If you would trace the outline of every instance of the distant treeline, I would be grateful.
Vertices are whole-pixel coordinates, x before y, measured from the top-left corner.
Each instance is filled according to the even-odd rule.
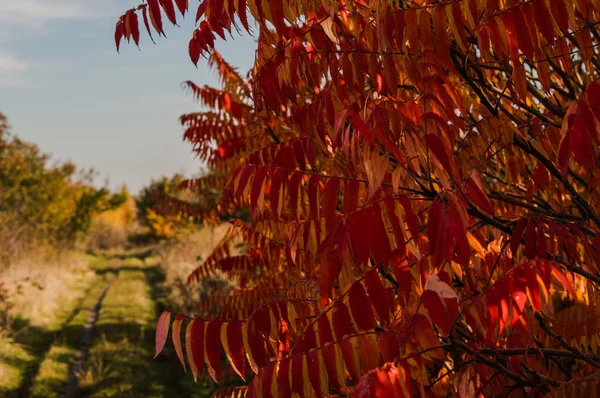
[[[70,247],[86,237],[95,215],[105,211],[117,208],[128,200],[126,190],[113,195],[106,189],[92,188],[91,181],[93,170],[78,169],[73,163],[53,161],[49,155],[44,153],[34,144],[23,140],[12,134],[6,116],[0,113],[0,261],[6,263],[14,260],[28,251],[40,245],[49,245],[57,247]]]

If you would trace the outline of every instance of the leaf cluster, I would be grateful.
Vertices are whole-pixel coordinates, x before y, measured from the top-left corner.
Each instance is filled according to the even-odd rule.
[[[517,0],[315,1],[205,0],[191,10],[187,1],[150,0],[122,16],[115,27],[117,48],[124,38],[139,43],[138,13],[142,15],[148,33],[164,35],[163,14],[175,25],[179,13],[195,12],[196,28],[189,43],[189,56],[196,65],[204,55],[221,78],[222,89],[184,84],[206,111],[182,116],[186,139],[216,175],[184,182],[183,187],[199,193],[214,187],[224,191],[215,213],[220,216],[245,207],[251,212],[249,220],[232,220],[232,231],[189,278],[191,283],[219,269],[241,280],[239,289],[200,302],[197,314],[162,315],[157,328],[157,353],[163,348],[169,329],[182,364],[184,347],[193,374],[201,376],[205,365],[212,378],[219,380],[221,351],[226,354],[230,367],[244,379],[251,370],[255,375],[247,388],[229,389],[222,394],[257,396],[347,396],[492,396],[557,396],[598,394],[599,371],[600,197],[599,171],[600,123],[599,42],[600,2],[593,0]],[[245,79],[215,51],[215,43],[240,29],[250,32],[249,13],[256,22],[258,44],[254,65]],[[205,214],[184,203],[172,202],[172,209],[191,214]],[[244,258],[231,254],[239,240],[249,247]]]

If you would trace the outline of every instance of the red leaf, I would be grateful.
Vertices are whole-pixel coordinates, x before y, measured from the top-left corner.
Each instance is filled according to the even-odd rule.
[[[279,367],[277,375],[277,382],[279,394],[282,397],[291,397],[291,392],[290,369],[291,361],[288,357],[279,362]]]
[[[336,220],[336,213],[338,196],[338,192],[340,184],[340,180],[337,178],[331,178],[327,183],[324,190],[323,195],[323,202],[322,215],[326,221],[326,226],[328,231],[332,230],[335,224]]]
[[[384,331],[379,334],[379,347],[382,357],[382,361],[386,362],[390,362],[394,360],[399,356],[400,352],[400,347],[398,339],[398,335],[394,332],[390,331]]]
[[[513,254],[513,256],[516,255],[517,250],[522,238],[525,227],[525,218],[520,218],[517,223],[513,231],[510,241],[510,245],[511,251]]]
[[[182,16],[184,15],[188,8],[188,0],[175,0],[175,2]]]
[[[414,212],[411,205],[410,200],[407,196],[399,196],[398,199],[402,206],[404,211],[407,225],[413,239],[417,243],[420,239],[418,229],[418,221],[417,217]]]
[[[347,222],[352,249],[355,257],[358,264],[365,264],[368,262],[371,251],[370,243],[371,243],[372,226],[371,222],[373,213],[371,208],[364,208],[348,217]]]
[[[361,331],[365,331],[374,328],[375,322],[371,305],[364,287],[361,283],[355,283],[351,288],[348,295],[348,305],[357,328]]]
[[[192,333],[191,340],[193,359],[198,370],[199,377],[202,378],[205,358],[205,322],[199,319],[195,319],[191,332]]]
[[[538,28],[542,34],[549,44],[553,44],[555,39],[554,29],[553,26],[549,11],[547,8],[545,0],[534,0],[532,4],[534,10],[533,14],[535,22]]]
[[[280,193],[285,177],[285,170],[281,169],[276,170],[271,179],[271,186],[270,190],[269,195],[271,206],[271,210],[272,214],[275,218],[279,218],[279,201]]]
[[[557,23],[558,26],[564,34],[569,34],[569,20],[568,22],[569,14],[567,9],[567,5],[564,2],[564,0],[551,0],[550,4],[552,15]]]
[[[275,364],[271,364],[266,368],[261,370],[262,375],[259,379],[262,384],[262,396],[265,397],[272,396],[272,385],[275,368]]]
[[[240,377],[245,380],[244,351],[242,331],[242,323],[238,321],[229,321],[226,327],[227,342],[229,350],[230,360],[233,368]]]
[[[538,257],[542,259],[546,259],[547,255],[546,250],[546,241],[544,228],[544,224],[542,221],[538,221],[537,226],[537,253]]]
[[[351,339],[345,339],[340,343],[343,358],[348,372],[353,382],[357,383],[360,378],[360,371],[355,354],[355,345]]]
[[[194,381],[197,381],[198,370],[195,363],[193,356],[192,345],[192,330],[195,320],[191,319],[188,323],[185,332],[185,337],[186,337],[185,341],[186,355],[190,366]]]
[[[575,295],[575,291],[572,284],[564,273],[557,267],[551,264],[547,264],[551,267],[551,272],[560,283],[571,295]]]
[[[199,6],[198,7],[196,15],[195,22],[198,23],[198,22],[204,14],[207,8],[208,4],[208,0],[203,0]]]
[[[317,174],[310,177],[308,184],[308,193],[309,209],[309,213],[308,218],[313,219],[320,219],[319,214],[319,208],[317,203],[318,199],[318,193],[320,178]]]
[[[442,166],[448,174],[452,174],[452,168],[450,160],[447,153],[441,140],[437,135],[433,134],[428,134],[425,138],[427,145],[431,150]]]
[[[367,272],[365,279],[365,283],[370,301],[374,308],[378,316],[383,322],[385,324],[389,324],[390,320],[390,314],[392,309],[388,307],[388,303],[384,284],[383,284],[376,268]]]
[[[333,306],[332,311],[332,323],[336,340],[341,341],[344,336],[351,335],[353,331],[352,325],[350,319],[350,314],[346,305],[340,301],[336,301]]]
[[[497,291],[496,287],[490,287],[485,294],[486,300],[486,310],[488,317],[489,322],[489,326],[486,332],[486,341],[490,342],[493,341],[494,336],[494,332],[499,318],[499,305]]]
[[[124,22],[120,21],[118,21],[116,25],[115,32],[115,42],[118,53],[119,52],[121,40],[122,40],[124,33]]]
[[[206,352],[206,356],[209,373],[216,383],[221,377],[221,326],[222,322],[218,320],[212,320],[208,322],[206,330],[206,343],[205,348]]]
[[[600,82],[594,81],[589,84],[586,90],[589,104],[592,112],[594,113],[596,119],[600,122]]]
[[[540,311],[541,309],[540,289],[535,268],[532,264],[528,264],[524,266],[524,276],[526,280],[528,290],[531,297],[533,307],[536,311]]]
[[[163,9],[169,20],[173,25],[176,25],[177,21],[176,20],[176,15],[173,0],[159,0],[161,4]]]
[[[319,346],[322,347],[326,344],[334,341],[333,331],[330,323],[327,314],[321,314],[317,320],[318,334],[319,342]]]
[[[358,114],[352,111],[350,114],[352,118],[353,122],[353,126],[356,130],[360,132],[365,139],[368,144],[372,145],[374,142],[374,137],[372,132],[372,128],[367,125]]]
[[[200,24],[199,32],[200,31],[205,41],[210,48],[214,48],[214,36],[210,27],[206,21],[202,21]]]
[[[327,376],[327,372],[321,372],[326,369],[321,369],[319,360],[319,356],[321,350],[313,350],[309,352],[307,357],[308,367],[309,379],[314,391],[315,391],[317,397],[323,397],[323,391],[321,391],[321,379],[323,376]]]
[[[258,199],[260,195],[263,190],[264,184],[263,184],[267,175],[268,169],[267,167],[260,167],[257,171],[253,183],[251,193],[250,201],[251,209],[253,210],[257,208]]]
[[[139,48],[140,33],[137,13],[133,11],[133,12],[128,13],[128,22],[131,33],[131,37],[132,37],[137,47],[138,46]]]
[[[469,177],[471,178],[467,182],[467,190],[466,194],[469,199],[477,206],[482,209],[488,213],[493,214],[494,210],[485,193],[482,188],[473,177]]]
[[[570,152],[571,151],[570,144],[570,132],[568,129],[563,136],[559,144],[557,155],[557,159],[560,170],[562,175],[566,176],[568,169],[568,164]]]
[[[337,357],[336,347],[334,344],[328,344],[323,349],[323,357],[328,378],[329,381],[332,387],[337,391],[341,390],[341,385],[338,376],[337,367],[341,360],[342,359]]]
[[[396,243],[397,249],[400,253],[405,253],[406,247],[403,231],[396,213],[395,204],[393,197],[390,197],[385,200],[385,202],[387,209],[388,217],[391,223]],[[386,260],[385,266],[389,268],[389,264]]]
[[[407,262],[405,253],[401,253],[396,250],[390,257],[390,263],[398,284],[400,285],[400,292],[403,294],[398,297],[403,297],[405,301],[407,301],[412,291],[413,279]]]
[[[237,188],[236,193],[235,191],[234,196],[239,197],[241,196],[245,189],[249,179],[254,170],[255,169],[251,166],[245,166],[240,173],[240,177]]]
[[[594,260],[596,264],[596,268],[600,270],[600,233],[596,233],[594,237],[594,245],[593,245],[595,249]]]
[[[143,7],[142,9],[142,13],[144,25],[151,40],[154,44],[154,39],[153,39],[151,31],[149,22],[148,17],[147,7]]]
[[[440,342],[429,320],[422,314],[417,314],[412,317],[413,327],[413,335],[420,347],[424,350],[439,346]],[[435,349],[427,352],[433,357],[439,359],[445,358],[445,355],[441,349]]]
[[[298,213],[299,192],[299,188],[303,177],[302,173],[294,172],[291,177],[288,186],[288,190],[290,205],[292,218],[296,220],[299,218]]]
[[[371,215],[371,243],[370,252],[375,262],[378,266],[382,266],[388,259],[391,253],[391,248],[386,225],[384,223],[380,206],[377,204],[372,207]]]
[[[346,184],[344,192],[344,199],[342,211],[346,215],[352,212],[357,208],[358,202],[358,197],[360,186],[359,181],[355,180],[351,180]]]
[[[445,222],[446,217],[441,200],[437,197],[433,202],[429,214],[429,218],[427,226],[427,232],[429,240],[429,244],[431,252],[435,255],[437,251],[437,246],[439,231],[445,229]]]
[[[343,109],[343,110],[337,113],[335,117],[334,129],[333,133],[334,135],[334,139],[338,134],[342,128],[342,127],[349,112],[349,109]]]
[[[527,228],[525,238],[525,254],[527,258],[531,259],[535,258],[536,254],[536,234],[535,223],[533,219],[529,217],[527,224]]]
[[[189,43],[189,54],[192,61],[196,67],[198,63],[201,53],[202,50],[199,42],[194,38],[192,38]]]
[[[319,263],[321,271],[320,284],[320,289],[321,297],[326,300],[332,298],[331,291],[336,278],[341,270],[342,266],[339,255],[336,251],[329,251],[319,256],[317,260]]]
[[[155,344],[156,348],[155,354],[154,359],[160,354],[164,347],[167,339],[170,323],[171,313],[165,310],[159,317],[156,328]]]
[[[249,32],[249,26],[247,16],[247,12],[246,8],[247,0],[238,0],[238,7],[237,5],[238,16],[241,22],[245,29]]]
[[[156,31],[160,34],[164,35],[162,23],[162,15],[160,10],[160,6],[158,0],[147,0],[148,6],[149,6],[150,16],[151,21]]]
[[[527,302],[527,297],[526,292],[527,282],[524,276],[518,275],[516,271],[513,276],[514,276],[514,281],[513,288],[510,293],[512,297],[513,301],[513,314],[511,324],[513,327],[519,320]]]
[[[439,296],[435,292],[431,290],[425,290],[421,297],[423,304],[427,310],[431,319],[436,326],[440,328],[444,333],[449,334],[453,321],[453,319],[448,312]]]
[[[294,389],[298,395],[302,397],[305,396],[304,391],[304,382],[305,378],[304,375],[304,371],[306,368],[305,356],[302,354],[297,354],[292,357],[292,384]]]

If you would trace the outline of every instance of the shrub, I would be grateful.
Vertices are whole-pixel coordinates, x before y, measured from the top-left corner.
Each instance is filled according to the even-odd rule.
[[[90,227],[93,215],[119,205],[119,195],[112,195],[105,189],[98,190],[88,185],[93,171],[78,171],[73,163],[52,163],[49,155],[41,153],[38,147],[11,134],[6,117],[0,113],[0,261],[6,264],[16,261],[20,256],[36,246],[46,244],[56,247],[69,247],[85,236]]]
[[[205,313],[193,318],[163,312],[157,325],[156,348],[160,352],[171,329],[173,343],[184,365],[183,346],[193,374],[202,376],[205,364],[212,379],[220,380],[222,351],[238,375],[256,374],[246,388],[228,392],[250,396],[290,395],[423,396],[542,396],[585,396],[600,388],[599,326],[600,206],[598,159],[600,138],[599,32],[600,2],[596,0],[470,1],[335,1],[313,2],[204,0],[194,12],[199,25],[189,43],[189,54],[194,64],[204,55],[218,72],[222,89],[185,84],[207,110],[183,116],[185,138],[216,174],[184,183],[192,190],[224,189],[216,211],[220,216],[248,206],[251,220],[235,222],[232,230],[191,275],[190,281],[202,280],[219,270],[240,279],[239,289],[216,293],[201,304]],[[188,1],[149,1],[123,15],[116,24],[117,48],[124,37],[139,44],[138,20],[151,21],[155,32],[164,34],[161,15],[173,23],[188,10]],[[214,50],[216,39],[241,27],[250,32],[248,9],[258,28],[256,59],[246,80]],[[236,238],[248,243],[247,255],[231,253]],[[193,213],[193,206],[174,202],[174,208]]]

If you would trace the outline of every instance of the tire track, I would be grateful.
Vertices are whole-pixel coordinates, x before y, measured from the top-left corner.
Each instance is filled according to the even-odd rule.
[[[67,398],[75,398],[79,385],[79,376],[81,373],[86,362],[92,342],[94,329],[99,316],[103,301],[107,293],[110,288],[118,278],[119,275],[118,270],[112,280],[104,287],[95,304],[90,311],[84,327],[82,342],[79,350],[76,354],[74,358],[73,364],[70,369],[64,397]]]

